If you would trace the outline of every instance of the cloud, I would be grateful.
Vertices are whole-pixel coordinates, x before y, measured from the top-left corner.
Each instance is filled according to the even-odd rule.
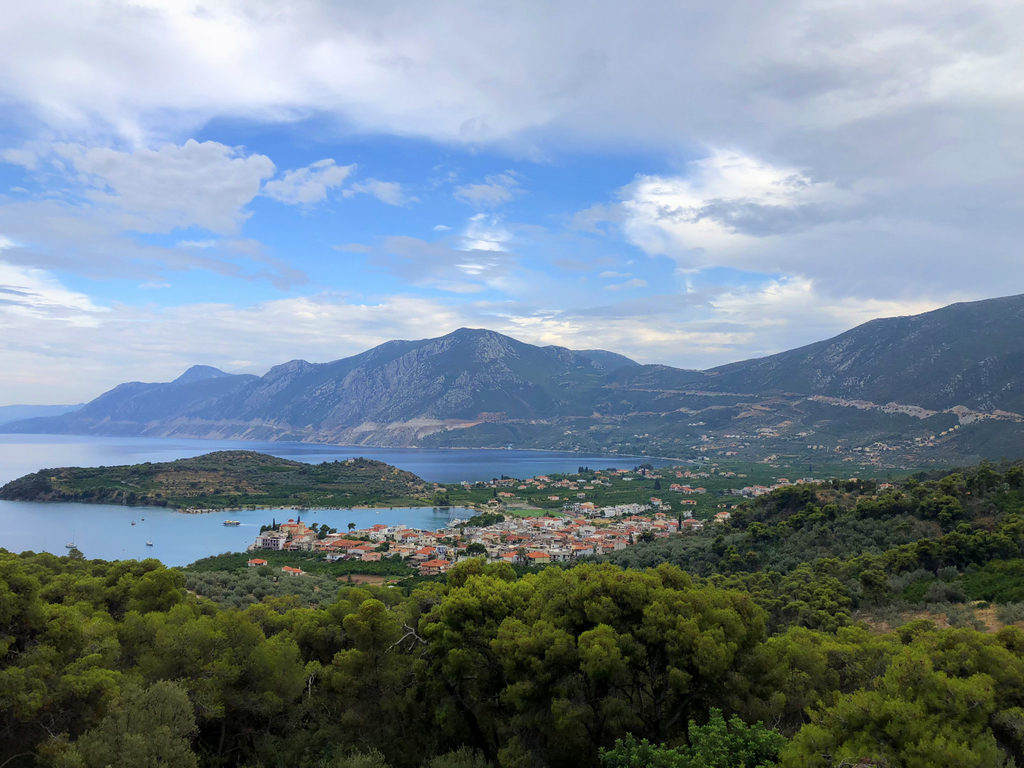
[[[514,172],[508,171],[500,174],[486,176],[483,183],[461,185],[455,188],[454,194],[456,199],[478,209],[486,209],[495,208],[512,200],[516,193],[519,183]]]
[[[467,248],[464,243],[457,247],[449,241],[431,242],[407,236],[393,236],[384,239],[379,248],[375,249],[371,262],[399,276],[412,285],[431,286],[453,293],[477,293],[487,288],[505,292],[519,283],[517,278],[523,271],[517,256],[497,248]]]
[[[92,278],[118,278],[162,282],[168,272],[198,269],[245,280],[267,280],[284,289],[306,281],[307,277],[303,271],[267,253],[255,241],[225,238],[208,247],[163,247],[141,239],[123,231],[124,219],[120,212],[96,209],[71,202],[42,199],[0,204],[0,232],[4,232],[12,244],[2,252],[2,259],[9,264],[27,267],[72,271]]]
[[[308,205],[323,201],[331,190],[339,187],[354,169],[354,165],[338,166],[332,158],[326,158],[303,168],[286,171],[281,178],[266,182],[263,188],[264,194],[282,203]]]
[[[762,254],[761,241],[766,238],[786,236],[849,217],[849,210],[857,201],[853,194],[838,189],[831,183],[814,181],[799,169],[774,166],[736,151],[715,150],[707,157],[691,163],[686,176],[643,176],[622,191],[623,230],[633,242],[649,253],[672,256],[685,268],[698,268],[706,266],[734,266],[750,268],[753,257]]]
[[[363,193],[371,195],[386,204],[394,206],[403,206],[417,201],[417,198],[409,196],[403,189],[399,182],[388,182],[370,178],[365,181],[353,184],[350,190],[354,193]]]
[[[61,322],[80,327],[95,327],[99,321],[99,315],[107,310],[97,305],[86,295],[66,288],[55,278],[46,271],[7,264],[0,262],[0,291],[3,303],[2,313],[4,320],[15,317],[30,318],[58,318]],[[0,329],[8,324],[0,319]]]
[[[502,252],[508,250],[508,246],[513,238],[511,231],[505,226],[502,218],[496,215],[479,213],[469,218],[463,233],[461,248],[468,250]]]
[[[130,152],[103,147],[87,147],[80,144],[62,144],[55,147],[57,154],[73,164],[86,188],[85,197],[95,205],[118,213],[123,228],[144,232],[166,232],[182,228],[197,227],[220,233],[235,233],[249,214],[243,209],[258,194],[262,181],[274,173],[274,163],[265,155],[253,154],[213,141],[200,142],[190,139],[181,145],[165,144],[155,149],[138,148]]]
[[[612,291],[646,287],[648,283],[646,280],[638,278],[634,278],[617,284],[606,285],[604,289]]]
[[[0,151],[0,161],[10,164],[22,166],[28,170],[34,170],[38,163],[38,158],[35,152],[26,148],[11,148]]]

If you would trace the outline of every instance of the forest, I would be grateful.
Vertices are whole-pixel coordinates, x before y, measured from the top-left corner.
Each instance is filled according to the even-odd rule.
[[[336,768],[460,768],[548,766],[731,768],[872,765],[892,768],[1024,766],[1024,631],[1015,623],[1024,617],[1024,468],[985,464],[955,472],[915,476],[883,488],[871,480],[846,480],[784,489],[738,506],[729,522],[623,550],[610,559],[524,573],[476,558],[456,565],[444,579],[400,588],[321,582],[317,593],[263,594],[250,601],[211,599],[186,587],[186,574],[153,560],[112,562],[0,551],[0,765],[82,767],[117,765]]]

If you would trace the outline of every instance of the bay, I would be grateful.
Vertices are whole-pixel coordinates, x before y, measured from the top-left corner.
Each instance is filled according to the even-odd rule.
[[[644,457],[529,450],[384,448],[303,443],[159,438],[0,434],[0,484],[40,469],[70,466],[106,466],[169,461],[221,450],[252,450],[292,460],[314,463],[360,457],[375,459],[414,473],[428,481],[444,483],[486,480],[503,475],[524,478],[546,473],[574,472],[582,465],[598,468],[629,468],[645,462],[657,466],[683,462]]]
[[[461,508],[444,509],[424,507],[418,508],[309,510],[299,513],[294,510],[269,509],[187,514],[158,507],[131,507],[74,503],[48,503],[0,501],[0,547],[12,552],[33,551],[65,555],[67,543],[74,543],[87,558],[112,560],[155,558],[170,566],[184,565],[214,554],[243,551],[254,541],[262,525],[301,517],[307,523],[321,523],[345,532],[349,523],[355,523],[357,528],[365,528],[378,523],[389,525],[398,524],[428,530],[444,527],[453,516],[468,518],[474,512]],[[224,526],[226,519],[239,520],[240,526]]]
[[[106,466],[169,461],[221,450],[253,450],[293,460],[316,463],[362,456],[390,463],[435,483],[487,480],[504,475],[521,478],[550,473],[575,472],[581,464],[595,468],[628,468],[644,462],[659,466],[677,462],[652,458],[519,450],[457,449],[402,449],[296,443],[180,439],[0,434],[0,484],[40,469],[68,466]],[[155,507],[0,501],[0,547],[12,552],[43,551],[64,555],[71,541],[89,558],[116,559],[158,558],[167,565],[184,565],[206,556],[245,549],[258,534],[260,525],[297,516],[294,510],[256,510],[190,515]],[[428,530],[446,526],[451,515],[468,518],[470,511],[423,508],[312,510],[302,513],[306,522],[321,522],[344,531],[350,521],[360,529],[376,523],[401,524]],[[240,520],[241,526],[223,526],[224,519]]]

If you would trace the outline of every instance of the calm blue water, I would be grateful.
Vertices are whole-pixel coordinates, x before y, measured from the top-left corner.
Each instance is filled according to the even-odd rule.
[[[253,450],[284,458],[311,463],[317,463],[362,456],[391,464],[433,482],[452,482],[486,480],[504,475],[523,478],[545,473],[574,472],[581,465],[597,468],[630,468],[644,461],[660,467],[671,462],[646,458],[522,450],[373,448],[357,446],[339,446],[301,443],[180,439],[0,434],[0,484],[43,468],[74,466],[105,466],[167,461],[199,455],[220,450]]]
[[[383,461],[414,473],[428,481],[451,482],[485,480],[503,475],[524,478],[546,473],[573,472],[582,464],[593,468],[632,467],[644,460],[659,467],[670,462],[645,458],[517,450],[390,449],[293,443],[0,434],[0,484],[43,468],[129,464],[166,461],[229,449],[254,450],[289,459],[314,463],[362,456]],[[267,510],[189,515],[163,509],[81,504],[50,504],[0,501],[0,546],[10,551],[43,551],[66,554],[65,543],[73,540],[88,558],[117,559],[155,557],[170,565],[182,565],[210,555],[243,550],[256,536],[260,525],[295,516],[296,512]],[[393,510],[323,510],[306,512],[308,522],[324,522],[343,531],[350,521],[361,528],[375,523],[400,524],[429,529],[445,526],[449,512],[425,508]],[[242,520],[240,527],[224,527],[223,519]]]
[[[60,555],[67,554],[66,543],[74,542],[87,558],[114,559],[140,559],[153,556],[168,565],[184,565],[204,557],[225,552],[243,551],[257,537],[261,525],[295,518],[299,513],[293,510],[265,510],[222,512],[189,515],[157,507],[130,507],[73,503],[44,503],[0,501],[0,547],[14,552],[45,551]],[[376,524],[405,524],[415,528],[434,529],[445,526],[449,520],[449,510],[426,508],[393,508],[376,511],[367,509],[311,510],[300,514],[306,522],[325,523],[343,532],[351,521],[361,528]],[[464,519],[474,514],[468,510],[453,508],[452,513]],[[242,525],[229,527],[222,525],[225,519],[240,520]],[[146,540],[154,542],[152,547],[146,546]]]

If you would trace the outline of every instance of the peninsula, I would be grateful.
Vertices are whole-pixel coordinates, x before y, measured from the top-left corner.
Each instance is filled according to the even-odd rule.
[[[423,506],[431,504],[433,487],[414,474],[382,462],[361,458],[315,464],[309,464],[249,451],[221,451],[171,462],[86,468],[74,467],[41,470],[14,480],[0,488],[0,499],[27,501],[70,501],[138,506],[164,506],[182,510],[211,510],[244,507],[282,507]]]

